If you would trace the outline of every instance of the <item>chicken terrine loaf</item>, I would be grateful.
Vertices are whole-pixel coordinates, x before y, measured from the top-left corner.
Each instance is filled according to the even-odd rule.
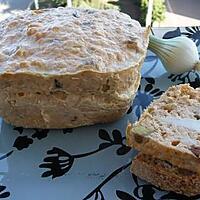
[[[137,176],[153,184],[154,185],[166,190],[186,195],[187,196],[189,196],[181,199],[197,199],[197,197],[192,198],[188,198],[194,196],[200,194],[200,175],[194,171],[178,167],[165,160],[161,160],[156,158],[152,156],[141,153],[139,153],[134,159],[131,166],[131,171]]]
[[[152,102],[148,108],[144,112],[141,116],[138,122],[132,125],[130,123],[127,129],[127,141],[128,145],[144,153],[149,155],[154,156],[162,160],[166,160],[179,167],[194,171],[200,174],[200,108],[200,88],[195,89],[191,87],[187,84],[180,84],[182,85],[174,86],[170,87],[160,98]]]
[[[168,190],[189,196],[200,194],[200,88],[195,89],[186,84],[179,85],[170,87],[159,99],[153,101],[148,108],[144,111],[139,120],[139,121],[132,125],[130,123],[127,129],[127,144],[140,152],[133,161],[131,169],[134,174],[158,186],[162,189]]]
[[[92,124],[110,122],[119,118],[126,112],[130,105],[138,88],[140,80],[140,68],[145,56],[148,43],[148,30],[141,27],[139,23],[128,16],[118,11],[110,10],[80,9],[68,8],[56,8],[50,9],[31,11],[28,10],[2,21],[0,25],[0,115],[9,123],[27,128],[60,128],[75,127]]]

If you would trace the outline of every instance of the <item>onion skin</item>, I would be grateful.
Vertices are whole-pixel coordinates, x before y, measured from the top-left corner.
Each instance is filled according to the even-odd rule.
[[[200,71],[200,64],[198,52],[197,48],[194,42],[190,39],[186,37],[182,36],[170,39],[161,39],[156,37],[152,35],[150,35],[149,45],[148,48],[157,55],[160,59],[163,65],[167,71],[173,74],[179,74],[193,70],[195,70]]]

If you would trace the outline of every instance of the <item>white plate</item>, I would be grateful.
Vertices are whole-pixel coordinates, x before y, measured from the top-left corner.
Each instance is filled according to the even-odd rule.
[[[186,199],[186,197],[169,192],[162,191],[152,185],[140,180],[130,173],[129,169],[131,161],[136,152],[125,146],[125,131],[128,121],[134,122],[139,116],[144,108],[154,99],[159,97],[169,86],[181,83],[189,82],[193,87],[200,87],[200,81],[198,73],[187,73],[177,76],[166,73],[158,58],[149,51],[141,72],[143,76],[140,87],[132,107],[126,115],[120,120],[111,124],[93,126],[74,129],[56,130],[43,130],[15,128],[1,120],[0,145],[0,198],[15,200],[72,200],[91,199],[112,200],[119,199],[123,200],[144,199]],[[161,37],[174,37],[183,34],[195,40],[196,44],[200,45],[200,30],[198,26],[191,28],[187,28],[155,29],[154,32]],[[192,199],[198,199],[197,196]]]

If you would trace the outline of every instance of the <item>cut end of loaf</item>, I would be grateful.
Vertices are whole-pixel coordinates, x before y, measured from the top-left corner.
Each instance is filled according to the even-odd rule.
[[[145,154],[140,154],[136,156],[136,157],[133,161],[131,166],[131,170],[134,174],[143,179],[162,189],[175,192],[181,194],[185,195],[189,197],[200,194],[199,193],[200,183],[200,175],[190,170],[180,168],[167,161],[161,160]]]
[[[196,125],[196,128],[200,127],[200,89],[195,89],[186,84],[175,86],[170,87],[160,98],[151,103],[151,104],[144,112],[141,116],[138,122],[131,126],[128,126],[132,128],[127,129],[127,137],[128,145],[133,147],[140,151],[145,153],[159,158],[165,160],[169,160],[174,164],[178,166],[182,166],[189,170],[192,167],[194,171],[200,172],[200,129],[196,130],[194,126]],[[139,127],[140,132],[138,135],[138,128]]]

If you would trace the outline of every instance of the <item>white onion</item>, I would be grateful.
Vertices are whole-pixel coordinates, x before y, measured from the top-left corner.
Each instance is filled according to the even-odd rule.
[[[200,64],[198,52],[197,48],[194,42],[190,39],[186,37],[182,36],[170,39],[161,39],[151,35],[150,38],[149,45],[149,49],[157,55],[160,59],[162,63],[167,71],[174,74],[178,74],[193,70],[195,70],[199,71],[200,69]]]

